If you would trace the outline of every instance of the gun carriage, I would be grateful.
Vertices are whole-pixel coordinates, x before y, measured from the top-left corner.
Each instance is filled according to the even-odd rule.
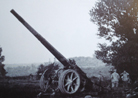
[[[61,70],[60,69],[60,74],[58,73],[57,72],[58,76],[58,80],[57,78],[58,84],[58,89],[59,89],[61,93],[66,94],[74,94],[78,92],[81,92],[83,87],[85,87],[86,90],[92,90],[93,88],[92,89],[93,85],[93,81],[92,83],[91,81],[86,75],[76,64],[71,62],[68,60],[58,51],[44,38],[28,24],[24,19],[13,10],[11,10],[11,13],[26,27],[39,41],[43,44],[45,48],[49,50],[63,65],[64,67],[61,72]],[[44,81],[44,76],[48,70],[45,70],[41,78],[41,82]],[[45,90],[45,85],[42,85],[41,83],[40,87],[44,90]],[[98,86],[102,87],[101,86],[97,84],[97,86]]]

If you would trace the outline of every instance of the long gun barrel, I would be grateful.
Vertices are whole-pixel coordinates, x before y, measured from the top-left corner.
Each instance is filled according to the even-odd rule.
[[[12,8],[11,12],[25,27],[40,41],[45,47],[46,48],[61,62],[64,66],[69,66],[69,64],[66,58],[52,46],[49,42],[38,33],[36,33],[38,32],[34,30],[21,16],[19,16]]]

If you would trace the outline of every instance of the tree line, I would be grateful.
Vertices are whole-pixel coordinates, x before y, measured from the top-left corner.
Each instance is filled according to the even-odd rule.
[[[98,46],[100,50],[95,51],[96,57],[101,60],[105,63],[113,65],[118,71],[120,73],[124,70],[125,70],[130,73],[132,80],[135,80],[138,76],[138,72],[137,74],[138,68],[138,1],[136,0],[99,0],[95,5],[90,11],[90,13],[91,21],[97,25],[98,27],[98,31],[97,35],[102,38],[104,38],[111,43],[109,45],[106,43],[99,43]]]

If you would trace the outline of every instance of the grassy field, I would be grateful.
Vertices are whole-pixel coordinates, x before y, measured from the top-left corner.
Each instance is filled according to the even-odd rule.
[[[41,91],[40,87],[39,86],[39,80],[35,80],[21,79],[14,79],[10,78],[12,79],[0,79],[0,98],[37,98],[37,96]],[[93,98],[125,98],[124,95],[123,96],[121,92],[123,91],[122,87],[119,87],[119,89],[117,93],[109,92],[105,95],[100,96],[96,97]],[[84,97],[88,94],[89,96],[88,92],[87,94],[82,94],[76,95],[72,97],[73,96],[64,96],[66,95],[60,96],[62,95],[57,96],[57,95],[52,97],[50,96],[43,96],[40,98],[86,98]]]
[[[39,82],[38,80],[36,81],[37,80],[33,81],[26,80],[10,79],[1,79],[0,82],[0,98],[36,98],[37,95],[40,91]]]
[[[1,79],[0,82],[0,98],[37,98],[37,96],[41,91],[40,87],[39,86],[39,80],[35,80],[29,81],[31,80],[12,79]],[[83,96],[79,94],[79,95],[69,96],[57,94],[56,96],[50,96],[44,95],[40,98],[84,98],[85,95],[83,95]]]

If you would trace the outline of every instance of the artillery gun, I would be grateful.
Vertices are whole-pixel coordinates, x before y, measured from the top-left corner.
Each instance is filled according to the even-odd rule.
[[[28,24],[25,20],[12,9],[11,12],[29,31],[42,43],[45,47],[46,48],[62,63],[64,67],[61,72],[63,73],[60,73],[62,74],[56,73],[59,74],[58,77],[57,82],[58,80],[58,89],[59,89],[61,93],[66,94],[70,94],[68,95],[74,94],[78,92],[81,92],[84,87],[87,91],[92,90],[93,90],[93,84],[95,83],[91,82],[91,81],[81,69],[74,63],[72,63],[68,60],[58,51],[44,38]],[[42,80],[43,82],[44,80],[44,75],[46,74],[47,70],[45,70],[41,78]],[[45,89],[45,85],[40,85],[40,86],[44,91]],[[101,87],[100,85],[96,84],[97,86]]]

